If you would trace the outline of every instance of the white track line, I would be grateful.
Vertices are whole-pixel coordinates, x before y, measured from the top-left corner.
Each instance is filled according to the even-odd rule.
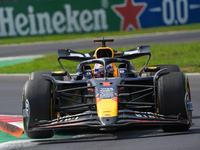
[[[28,59],[37,58],[41,58],[45,56],[43,55],[23,55],[25,56],[20,56],[6,57],[0,57],[0,61],[14,60],[23,59]]]

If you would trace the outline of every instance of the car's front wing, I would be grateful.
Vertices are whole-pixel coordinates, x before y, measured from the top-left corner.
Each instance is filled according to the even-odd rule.
[[[30,131],[37,130],[55,129],[64,128],[78,127],[99,128],[111,128],[135,125],[167,125],[171,124],[172,125],[185,124],[189,124],[188,120],[184,118],[181,118],[179,113],[177,116],[165,116],[163,115],[150,112],[144,112],[128,110],[119,110],[118,112],[118,116],[116,122],[110,125],[104,125],[100,123],[99,118],[96,111],[88,111],[79,114],[66,116],[54,119],[49,121],[43,120],[40,121],[33,126],[29,128]]]

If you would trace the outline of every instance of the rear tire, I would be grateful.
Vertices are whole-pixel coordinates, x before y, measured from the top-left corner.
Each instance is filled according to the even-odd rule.
[[[188,111],[187,106],[186,96],[190,96],[189,100],[191,103],[191,99],[189,87],[189,82],[186,76],[181,72],[169,72],[171,73],[161,76],[158,80],[158,97],[159,109],[159,113],[165,115],[176,115],[180,114],[180,117],[182,117],[189,120],[189,124],[177,125],[163,125],[162,127],[163,131],[167,132],[172,131],[185,131],[189,129],[191,125],[192,121],[192,112],[190,111]]]
[[[24,130],[26,134],[29,138],[49,138],[53,136],[54,135],[54,131],[53,130],[35,131],[30,131],[29,128],[39,121],[42,120],[51,120],[52,112],[51,107],[52,102],[51,101],[51,82],[44,79],[33,79],[35,80],[31,80],[27,81],[24,87],[23,92],[22,100],[23,118]]]

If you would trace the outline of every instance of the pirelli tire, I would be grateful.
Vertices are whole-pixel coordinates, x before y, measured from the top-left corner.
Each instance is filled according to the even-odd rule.
[[[168,74],[166,74],[162,76],[158,79],[158,99],[159,109],[159,113],[165,115],[181,115],[179,116],[188,120],[188,124],[174,125],[163,125],[162,128],[164,132],[184,131],[188,130],[190,128],[192,121],[192,113],[190,109],[188,108],[191,101],[191,97],[188,79],[184,73],[180,72],[171,72]]]
[[[26,134],[29,138],[49,138],[53,136],[54,135],[54,131],[53,130],[35,131],[29,129],[34,126],[34,124],[38,122],[40,120],[51,120],[52,118],[52,109],[51,111],[52,106],[51,97],[52,97],[51,90],[51,82],[41,78],[39,79],[35,79],[27,81],[23,89],[22,98],[22,113],[23,118],[24,130]]]

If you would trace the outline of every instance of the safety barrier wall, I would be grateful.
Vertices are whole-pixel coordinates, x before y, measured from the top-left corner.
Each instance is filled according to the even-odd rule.
[[[200,0],[22,0],[18,1],[0,1],[0,38],[10,37],[27,36],[49,35],[54,34],[84,33],[89,32],[126,30],[162,26],[166,26],[188,24],[200,22]]]

